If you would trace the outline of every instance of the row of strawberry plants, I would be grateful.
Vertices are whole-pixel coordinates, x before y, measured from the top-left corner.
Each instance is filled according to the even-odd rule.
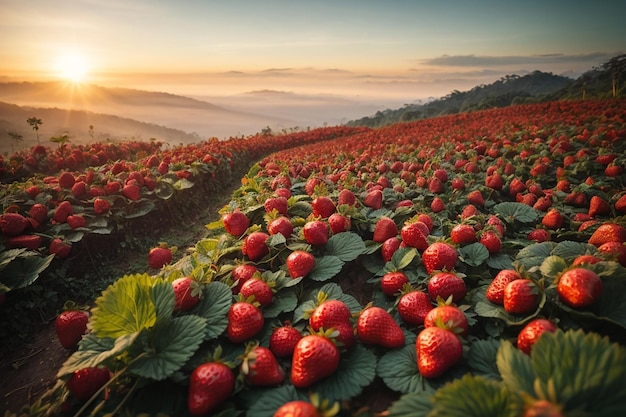
[[[623,101],[573,101],[514,107],[403,124],[272,154],[251,168],[218,222],[208,225],[213,235],[198,242],[192,254],[155,274],[125,275],[101,294],[73,344],[79,346],[58,372],[59,382],[41,401],[50,409],[73,408],[78,414],[89,409],[175,415],[280,416],[307,411],[314,415],[372,415],[386,408],[389,416],[464,415],[488,416],[565,415],[575,410],[592,415],[615,415],[625,411],[626,275],[624,160],[626,112]]]

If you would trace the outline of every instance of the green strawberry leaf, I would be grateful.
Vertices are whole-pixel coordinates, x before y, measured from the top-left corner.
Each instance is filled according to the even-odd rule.
[[[403,395],[403,396],[398,400],[393,403],[389,409],[387,416],[390,417],[426,417],[430,416],[433,409],[433,404],[431,398],[433,392],[419,391]]]
[[[477,242],[461,247],[458,251],[460,260],[466,264],[470,266],[479,266],[485,262],[489,257],[489,252],[485,246],[478,242]]]
[[[148,343],[144,350],[148,354],[133,362],[129,369],[132,374],[159,381],[168,377],[183,366],[194,353],[205,338],[206,319],[192,315],[187,315],[174,318],[163,325],[153,328]]]
[[[12,290],[26,287],[32,284],[38,279],[40,274],[48,267],[54,258],[54,254],[44,257],[39,256],[36,252],[21,250],[8,250],[12,255],[5,258],[0,266],[0,281]]]
[[[316,258],[314,267],[311,271],[308,276],[311,280],[320,282],[325,281],[331,279],[341,272],[344,262],[338,257],[331,255],[327,255],[320,258]]]
[[[203,296],[196,307],[191,311],[195,314],[206,319],[206,340],[218,338],[226,329],[228,325],[228,321],[227,314],[232,304],[232,292],[229,286],[221,282],[215,281],[205,286]]]
[[[544,259],[551,255],[557,244],[553,242],[544,242],[540,243],[536,243],[525,247],[519,251],[514,262],[516,263],[525,269],[528,270],[535,266],[540,266]]]
[[[64,363],[57,373],[58,378],[68,375],[79,369],[97,366],[105,362],[110,358],[113,358],[127,351],[136,342],[139,333],[127,334],[116,339],[108,338],[99,338],[92,333],[88,333],[80,340],[78,350],[71,355]]]
[[[376,375],[376,357],[373,352],[358,343],[347,355],[343,356],[338,369],[334,374],[312,386],[312,390],[319,393],[321,397],[331,400],[347,400],[360,394],[364,387],[368,386],[374,379]]]
[[[395,349],[384,354],[380,359],[376,370],[377,374],[390,389],[404,394],[407,393],[421,391],[433,391],[428,382],[419,372],[417,365],[417,358],[414,342],[400,349]]]
[[[298,301],[297,296],[294,291],[284,291],[274,295],[272,303],[267,306],[263,308],[263,314],[265,318],[272,318],[277,317],[281,313],[294,311],[297,305]]]
[[[503,381],[511,391],[518,392],[532,393],[535,387],[533,387],[536,375],[529,356],[519,350],[509,341],[502,341],[498,350],[496,357],[496,364]],[[533,352],[536,345],[536,343],[533,347]]]
[[[172,184],[168,181],[164,179],[160,179],[157,183],[154,190],[156,196],[161,199],[167,200],[173,196],[175,192],[175,189]]]
[[[325,246],[325,254],[326,256],[330,255],[335,256],[344,262],[352,261],[359,257],[365,251],[365,244],[358,234],[351,232],[346,232],[333,235],[328,241]]]
[[[157,309],[153,299],[151,290],[154,280],[147,274],[125,275],[111,285],[96,299],[90,322],[90,326],[94,333],[99,337],[115,338],[150,328],[156,323],[157,315]]]
[[[487,260],[486,263],[488,267],[498,270],[509,269],[513,269],[513,264],[512,260],[510,256],[504,253],[499,253],[490,256]]]
[[[558,243],[556,247],[552,251],[552,255],[558,256],[565,259],[566,261],[570,262],[578,256],[588,254],[596,254],[597,250],[595,246],[585,243],[578,242],[572,241],[563,241]]]
[[[406,268],[415,260],[419,261],[419,254],[416,248],[405,247],[401,247],[396,250],[392,256],[391,260],[385,265],[385,272],[393,271],[397,271],[402,270]]]
[[[537,210],[525,204],[516,202],[505,202],[497,204],[493,208],[493,212],[499,216],[508,223],[512,223],[515,221],[526,224],[535,223],[538,219],[538,215]]]
[[[155,210],[155,206],[154,202],[146,199],[142,199],[134,202],[129,206],[128,212],[123,216],[127,219],[132,219],[141,217],[148,214],[154,210]]]
[[[496,357],[498,349],[500,345],[499,341],[492,339],[486,339],[482,340],[476,340],[471,343],[467,355],[467,362],[469,367],[478,375],[491,379],[500,380],[501,378],[496,365]]]
[[[282,233],[276,233],[278,234],[271,235],[266,241],[266,245],[270,248],[276,248],[282,245],[285,245],[287,241],[285,237]]]
[[[569,264],[561,257],[553,255],[545,258],[540,267],[540,270],[543,276],[550,279],[550,281],[554,281],[563,271],[569,267]]]
[[[165,280],[156,278],[154,284],[150,289],[151,297],[154,301],[156,310],[157,322],[170,320],[173,314],[175,305],[175,297],[173,288],[170,282]]]

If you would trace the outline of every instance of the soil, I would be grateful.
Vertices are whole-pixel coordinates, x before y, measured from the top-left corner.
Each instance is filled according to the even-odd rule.
[[[53,320],[45,325],[41,329],[29,342],[17,347],[13,347],[7,351],[0,351],[0,415],[4,416],[6,411],[19,412],[22,407],[30,405],[37,401],[43,394],[55,384],[55,377],[58,370],[65,361],[72,353],[61,346],[56,336]],[[192,247],[208,234],[205,225],[219,219],[218,211],[231,200],[232,194],[240,185],[237,181],[224,188],[223,192],[213,194],[206,206],[191,223],[191,227],[174,227],[168,232],[172,236],[161,236],[160,240],[166,241],[171,240],[187,242],[187,247]],[[123,261],[130,265],[135,261],[134,257],[145,257],[145,254],[135,253]],[[178,252],[182,257],[186,248],[179,245]]]

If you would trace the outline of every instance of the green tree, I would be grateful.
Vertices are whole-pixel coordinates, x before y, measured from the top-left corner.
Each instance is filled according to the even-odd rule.
[[[619,84],[621,80],[626,72],[626,54],[622,54],[614,57],[602,65],[603,69],[608,72],[611,78],[612,90],[612,96],[617,97],[619,89]]]
[[[43,124],[43,123],[41,119],[34,117],[32,117],[27,119],[27,123],[31,126],[36,135],[37,142],[40,143],[38,132],[39,128],[39,125]]]

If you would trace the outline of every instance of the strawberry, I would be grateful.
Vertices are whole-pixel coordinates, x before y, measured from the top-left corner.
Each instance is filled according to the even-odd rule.
[[[285,372],[279,364],[276,358],[270,349],[260,346],[256,346],[246,353],[240,366],[241,372],[248,383],[254,386],[273,386],[281,384],[285,378]]]
[[[589,206],[588,215],[592,217],[608,215],[612,214],[611,213],[611,208],[608,202],[601,197],[595,195],[591,197]]]
[[[572,262],[572,266],[592,265],[602,261],[602,259],[595,256],[586,254],[587,255],[580,255],[575,258]]]
[[[504,301],[504,290],[507,284],[513,281],[518,279],[522,279],[522,276],[515,270],[510,269],[506,269],[498,272],[489,285],[486,291],[486,298],[491,302],[495,304],[503,305]]]
[[[246,299],[254,295],[254,301],[258,302],[262,308],[263,307],[269,305],[273,299],[273,294],[272,290],[268,284],[261,279],[257,278],[252,278],[245,281],[242,286],[240,290],[240,294]]]
[[[72,229],[76,229],[85,226],[86,222],[85,218],[81,215],[69,215],[67,218],[67,223]]]
[[[264,322],[264,318],[260,309],[256,306],[250,303],[242,301],[238,301],[231,306],[228,313],[228,318],[227,335],[229,340],[234,343],[240,343],[252,338],[263,328]]]
[[[54,212],[53,217],[54,221],[58,223],[65,223],[68,216],[74,214],[73,207],[69,201],[64,200],[57,206]]]
[[[267,226],[268,233],[271,235],[282,234],[286,239],[290,238],[293,232],[294,227],[289,218],[281,215],[274,219],[269,222]]]
[[[614,223],[607,222],[600,225],[588,240],[588,243],[598,247],[603,244],[607,242],[617,242],[622,243],[626,242],[626,228],[618,224]]]
[[[430,215],[425,213],[419,213],[417,216],[417,221],[422,223],[427,226],[428,230],[428,232],[424,232],[425,235],[430,234],[430,233],[434,227],[434,222]]]
[[[612,165],[609,165],[605,168],[604,173],[607,177],[611,177],[613,178],[617,177],[621,175],[623,171],[623,167],[620,165],[610,164]]]
[[[465,337],[468,332],[469,324],[467,318],[461,309],[452,305],[442,304],[435,307],[428,312],[424,318],[424,327],[440,327],[451,331],[460,336]]]
[[[475,190],[470,192],[467,196],[468,201],[471,205],[483,207],[485,203],[485,202],[484,198],[479,190]]]
[[[558,280],[557,287],[557,292],[560,300],[569,306],[575,308],[582,308],[590,306],[600,298],[603,292],[603,283],[599,276],[591,270],[586,268],[579,267],[570,269],[563,273]]]
[[[110,209],[110,205],[109,201],[104,198],[96,198],[93,203],[94,210],[95,214],[104,214],[108,213]]]
[[[513,314],[524,314],[532,312],[536,309],[539,301],[539,296],[538,289],[532,281],[527,279],[517,279],[506,285],[504,289],[503,300],[503,305],[506,312]]]
[[[132,201],[136,201],[140,199],[140,186],[135,183],[127,183],[122,189],[122,194],[127,198]]]
[[[456,250],[452,245],[444,242],[434,242],[423,251],[422,256],[422,262],[424,265],[428,274],[430,274],[434,271],[444,269],[450,271],[455,267],[458,257]]]
[[[524,182],[519,179],[520,178],[514,177],[511,181],[509,185],[509,195],[514,196],[526,190],[526,186]]]
[[[64,172],[60,174],[58,182],[60,187],[66,189],[71,189],[74,184],[75,184],[76,180],[73,174],[69,172]]]
[[[463,356],[463,351],[460,339],[451,331],[437,327],[427,327],[418,334],[416,341],[416,350],[418,369],[421,375],[426,378],[435,378],[440,376],[459,362]]]
[[[354,206],[356,203],[356,197],[354,193],[350,190],[346,189],[342,189],[339,193],[338,198],[338,205],[342,205],[345,204],[349,206]]]
[[[465,182],[462,178],[458,177],[456,177],[452,179],[451,184],[452,188],[456,190],[463,191],[465,188]]]
[[[402,347],[405,343],[405,337],[403,332],[399,325],[393,318],[389,312],[377,306],[372,306],[362,311],[358,318],[357,325],[357,333],[362,343],[381,346],[390,349]]]
[[[543,333],[548,332],[555,332],[557,329],[556,325],[550,321],[542,318],[531,320],[518,334],[517,341],[517,347],[525,353],[530,355],[531,348]]]
[[[416,248],[421,251],[425,250],[428,246],[427,236],[428,232],[425,236],[424,231],[428,231],[428,227],[423,223],[418,221],[413,223],[405,224],[402,228],[400,232],[401,234],[402,242],[407,246]]]
[[[384,241],[381,247],[381,255],[384,261],[387,262],[391,261],[392,257],[395,252],[401,245],[401,241],[398,237],[394,236],[389,238]]]
[[[312,334],[307,336],[302,337],[295,346],[292,359],[291,378],[293,385],[297,388],[307,388],[319,381],[335,373],[339,366],[340,357],[340,353],[336,345],[329,338],[316,334]]]
[[[322,328],[328,330],[338,324],[346,323],[350,324],[351,313],[347,305],[343,301],[335,299],[331,299],[323,302],[314,309],[309,318],[309,324],[314,331],[318,331]]]
[[[387,239],[398,236],[398,228],[395,222],[391,218],[383,216],[376,223],[373,236],[373,241],[380,243],[385,242]]]
[[[375,210],[381,209],[383,204],[383,192],[379,189],[374,189],[369,191],[366,196],[363,202],[364,205]]]
[[[188,410],[192,416],[204,416],[211,412],[221,405],[233,392],[235,385],[235,376],[229,367],[222,363],[212,362],[202,364],[195,368],[190,377],[188,399]]]
[[[66,349],[73,350],[77,348],[79,342],[87,331],[87,325],[89,317],[88,313],[82,310],[70,309],[60,313],[55,320],[54,326],[56,334],[62,346]]]
[[[66,382],[66,386],[72,395],[81,402],[84,402],[88,400],[98,392],[110,379],[110,372],[108,368],[104,367],[87,367],[74,371]]]
[[[232,274],[232,279],[235,284],[231,289],[233,294],[238,294],[243,284],[259,271],[257,267],[251,264],[239,264],[233,269]]]
[[[564,408],[559,404],[554,404],[547,400],[535,400],[526,405],[523,417],[563,417],[564,415],[562,408]]]
[[[256,231],[249,234],[245,239],[242,248],[242,253],[247,256],[251,261],[256,262],[261,260],[265,256],[269,253],[269,248],[266,243],[267,239],[270,238],[268,234],[260,231]]]
[[[28,186],[25,190],[26,194],[32,199],[35,199],[37,195],[38,195],[41,193],[41,189],[39,186],[35,185],[30,185],[32,186]]]
[[[619,263],[623,266],[626,266],[626,247],[623,243],[617,242],[606,242],[598,247],[598,251],[604,254],[605,257],[610,260],[613,260]]]
[[[458,303],[466,296],[466,286],[464,280],[456,274],[449,272],[439,272],[430,277],[428,284],[428,293],[432,300],[436,301],[440,298],[444,300],[451,296],[453,303]]]
[[[621,213],[626,213],[626,194],[624,194],[616,201],[614,205],[615,209],[616,210]]]
[[[303,337],[299,330],[292,326],[288,322],[282,326],[274,329],[270,337],[269,348],[277,357],[284,357],[291,356],[297,343]]]
[[[329,227],[327,223],[319,220],[314,220],[306,223],[303,228],[303,232],[305,240],[310,244],[314,246],[322,246],[326,244],[329,238]]]
[[[150,268],[157,269],[161,268],[171,262],[173,256],[172,249],[168,247],[167,243],[161,243],[160,245],[151,249],[148,254],[148,264]]]
[[[311,203],[313,211],[313,216],[316,217],[327,218],[331,216],[335,212],[336,208],[335,204],[332,199],[326,196],[321,196],[314,199]]]
[[[40,224],[45,222],[47,218],[48,214],[48,210],[47,209],[43,204],[37,203],[30,208],[30,209],[28,213],[30,217],[31,217],[36,220]]]
[[[538,228],[538,229],[531,230],[528,234],[528,239],[539,243],[549,241],[551,240],[551,236],[549,232],[547,230]]]
[[[74,197],[79,198],[87,194],[87,184],[83,181],[77,181],[71,188],[71,193],[72,193]]]
[[[485,246],[490,254],[496,254],[500,252],[502,242],[496,231],[488,230],[483,232],[480,237],[479,242]]]
[[[429,191],[434,194],[438,194],[443,193],[445,189],[443,183],[439,178],[435,177],[429,181],[428,186]]]
[[[564,222],[564,218],[562,214],[558,210],[554,209],[550,209],[544,216],[542,219],[542,225],[549,229],[554,230],[558,229],[562,227]]]
[[[547,212],[550,208],[552,206],[552,202],[551,198],[547,197],[543,196],[545,197],[539,197],[533,205],[533,208],[539,211],[543,212]]]
[[[400,316],[407,324],[417,326],[423,324],[425,318],[429,311],[431,311],[433,307],[430,299],[428,295],[422,291],[416,290],[412,290],[401,295],[398,301],[397,309]]]
[[[477,241],[476,232],[473,226],[467,224],[461,223],[456,225],[451,229],[450,233],[450,237],[453,242],[458,245],[463,245],[475,242]]]
[[[431,206],[431,210],[435,213],[438,213],[444,210],[445,210],[445,204],[441,198],[437,197],[435,197],[431,203],[430,208]]]
[[[322,417],[322,416],[314,405],[306,401],[300,400],[295,400],[286,403],[279,407],[274,414],[273,417]]]
[[[398,293],[409,280],[405,273],[401,271],[392,271],[384,274],[380,281],[382,291],[384,294],[391,297]]]
[[[286,260],[286,266],[289,273],[292,278],[304,277],[309,274],[315,265],[315,257],[311,253],[304,251],[300,250],[296,250],[289,255]]]
[[[467,204],[463,209],[460,216],[462,220],[464,220],[476,215],[480,214],[480,213],[476,206],[472,204]]]
[[[283,197],[270,197],[265,200],[264,204],[264,208],[267,213],[271,213],[274,209],[281,215],[287,215],[288,211],[288,202],[287,198]]]
[[[351,322],[347,321],[348,322],[336,323],[331,327],[335,330],[332,334],[338,346],[345,350],[349,350],[356,342],[355,334],[353,326]]]
[[[180,312],[183,311],[188,311],[197,305],[202,295],[202,289],[197,281],[194,280],[190,277],[183,277],[175,279],[172,283],[175,297],[175,304],[174,311]]]
[[[499,190],[503,189],[504,181],[502,177],[498,172],[494,172],[494,173],[486,177],[485,184],[488,188],[490,188],[494,190]]]
[[[54,254],[56,258],[62,259],[66,258],[70,255],[72,247],[71,243],[60,238],[53,238],[49,245],[49,250],[50,254]]]
[[[13,236],[6,239],[4,243],[7,249],[20,248],[25,248],[34,251],[38,250],[41,245],[42,240],[41,236],[37,235],[20,235],[18,236]]]
[[[224,225],[226,231],[233,236],[238,237],[242,236],[246,231],[249,226],[250,221],[249,220],[245,213],[241,212],[238,208],[234,212],[227,213],[222,216],[222,221]]]
[[[342,214],[338,213],[332,213],[328,218],[328,222],[331,230],[334,235],[340,233],[345,232],[351,229],[351,222],[349,218]]]

